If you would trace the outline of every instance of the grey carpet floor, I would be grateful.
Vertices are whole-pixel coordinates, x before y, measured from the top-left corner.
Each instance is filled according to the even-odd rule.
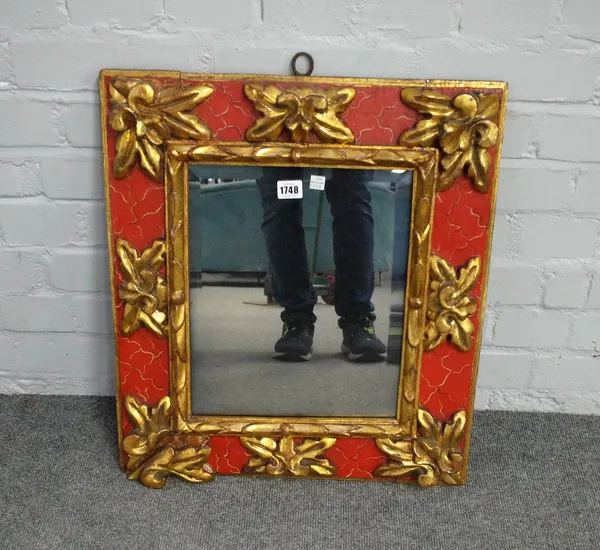
[[[396,413],[400,369],[398,360],[389,363],[367,364],[351,363],[344,360],[340,352],[342,334],[334,308],[320,301],[313,310],[317,317],[313,357],[311,361],[292,365],[273,359],[273,346],[282,333],[281,308],[251,305],[247,302],[266,303],[262,288],[207,287],[191,289],[191,345],[192,353],[191,396],[192,411],[198,415],[343,416],[392,416]],[[385,279],[382,286],[377,286],[372,299],[377,311],[375,326],[378,335],[389,347],[388,336],[392,301],[391,282]],[[396,293],[396,305],[403,303],[403,294]]]
[[[124,478],[116,462],[114,399],[78,397],[0,396],[1,445],[0,450],[0,548],[5,549],[297,549],[326,550],[345,549],[600,549],[600,417],[494,412],[476,413],[469,483],[465,487],[426,489],[404,485],[326,480],[262,479],[218,477],[215,482],[197,485],[170,478],[163,490],[152,490]]]

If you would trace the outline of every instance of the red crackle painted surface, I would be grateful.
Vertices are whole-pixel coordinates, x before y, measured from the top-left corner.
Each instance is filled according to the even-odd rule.
[[[377,447],[372,439],[353,438],[349,439],[337,439],[335,446],[327,450],[324,455],[336,468],[335,477],[362,479],[373,479],[373,470],[386,463],[386,457]],[[239,438],[234,437],[213,436],[208,443],[212,450],[207,462],[217,474],[240,474],[251,455],[240,442]],[[302,438],[294,438],[296,445],[301,442]]]
[[[481,193],[475,190],[471,181],[465,176],[461,176],[454,183],[450,189],[437,194],[434,215],[432,239],[432,253],[444,258],[455,270],[465,266],[471,258],[481,257],[482,265],[477,283],[469,294],[476,299],[478,313],[481,307],[483,267],[490,259],[486,250],[489,236],[488,232],[491,210],[491,193]],[[447,420],[459,409],[469,410],[476,340],[480,329],[480,320],[478,314],[471,318],[475,327],[473,335],[473,348],[467,352],[462,352],[447,342],[428,352],[424,352],[422,363],[419,400],[420,406],[429,411],[433,416],[442,420]],[[495,151],[492,151],[492,157],[495,163]],[[492,166],[489,177],[494,171]]]
[[[419,115],[412,109],[401,102],[400,97],[401,88],[396,86],[378,86],[376,87],[355,87],[356,93],[355,99],[351,102],[341,119],[352,131],[356,139],[356,143],[360,145],[396,145],[401,134],[415,124]]]
[[[325,456],[336,468],[335,476],[344,478],[365,479],[373,479],[373,473],[376,468],[386,463],[387,459],[383,453],[376,445],[373,439],[353,438],[341,438],[336,441],[336,445],[326,451]]]
[[[245,131],[259,115],[254,109],[252,104],[245,96],[243,90],[243,84],[239,82],[217,81],[206,82],[214,88],[213,92],[209,98],[195,109],[195,113],[206,123],[211,130],[213,140],[220,141],[245,141]],[[183,80],[183,85],[188,84]]]
[[[241,473],[243,467],[251,456],[241,443],[239,437],[215,436],[209,440],[208,445],[211,447],[212,451],[208,459],[208,463],[216,473],[225,474],[237,474]]]
[[[110,178],[109,187],[112,238],[109,244],[112,248],[114,256],[115,289],[117,316],[117,327],[120,327],[124,311],[124,304],[118,297],[119,286],[124,280],[119,260],[116,254],[116,243],[119,238],[129,242],[140,254],[156,240],[165,238],[165,204],[164,185],[153,181],[136,164],[127,179],[119,180],[113,177],[112,167],[115,155],[115,143],[117,134],[107,122],[107,146],[109,173]],[[168,394],[169,380],[168,343],[166,339],[160,338],[145,328],[141,328],[128,337],[123,337],[118,329],[116,336],[116,343],[118,355],[121,399],[128,393],[143,402],[154,404]],[[122,418],[123,433],[127,434],[132,428],[125,413]],[[108,85],[111,77],[106,77],[104,84],[109,103]],[[173,85],[176,81],[164,80],[162,85]],[[107,106],[107,117],[110,112],[110,102]],[[152,80],[158,83],[162,81]]]
[[[489,262],[486,252],[492,195],[476,192],[469,179],[462,175],[448,191],[438,193],[435,206],[431,252],[444,258],[456,269],[466,264],[471,257],[480,256],[483,262]],[[163,185],[152,181],[136,165],[127,180],[116,180],[111,176],[109,194],[112,216],[111,223],[113,252],[117,238],[123,238],[132,244],[140,253],[157,239],[165,238],[165,209]],[[397,144],[401,134],[415,125],[421,116],[400,101],[400,86],[355,86],[356,97],[340,118],[354,133],[357,144]],[[463,354],[446,342],[431,352],[424,352],[420,385],[419,404],[436,417],[445,420],[459,409],[468,409],[471,387],[474,350]],[[168,356],[167,341],[142,328],[127,339],[117,335],[121,388],[121,395],[130,394],[152,405],[168,393]],[[247,129],[260,116],[243,92],[243,83],[220,80],[209,81],[199,78],[191,80],[182,80],[181,85],[207,83],[213,85],[214,93],[194,110],[211,128],[214,141],[243,141]],[[325,455],[336,467],[338,477],[371,478],[374,470],[387,459],[371,439],[340,439]],[[237,437],[212,437],[209,444],[213,448],[208,463],[219,473],[238,474],[250,456]],[[108,127],[108,150],[110,167],[114,157],[115,132]],[[481,307],[482,276],[471,293]],[[164,86],[179,85],[178,79],[145,79]],[[122,280],[119,263],[115,256],[115,284],[117,289]],[[299,86],[293,82],[270,82],[266,78],[262,85],[271,83],[280,88]],[[469,89],[439,89],[451,97]],[[122,318],[123,304],[117,299],[118,321]],[[474,317],[475,339],[479,331],[479,317]],[[131,427],[124,416],[123,433],[127,434]],[[485,90],[480,92],[502,94],[501,90]],[[280,140],[290,139],[283,131]],[[328,84],[318,83],[318,87],[329,88]],[[110,76],[104,81],[107,88]],[[334,82],[331,86],[343,86]]]
[[[478,280],[470,294],[476,299],[477,311],[481,311],[481,303],[483,268],[490,260],[487,248],[492,201],[491,192],[483,193],[476,191],[470,179],[463,175],[456,179],[450,189],[437,193],[434,211],[432,242],[432,253],[441,257],[456,269],[465,266],[471,258],[480,257],[483,265]],[[456,412],[463,409],[468,411],[470,407],[470,397],[473,380],[473,362],[475,358],[475,344],[480,328],[480,318],[479,313],[471,318],[474,324],[473,347],[469,352],[462,352],[447,342],[430,351],[423,354],[420,384],[419,405],[441,420],[447,420]],[[461,93],[471,93],[478,92],[502,96],[502,89],[441,88],[437,90],[453,98]],[[487,176],[492,177],[495,168],[497,148],[488,149],[492,160],[492,164]]]
[[[416,112],[400,102],[400,87],[390,86],[378,86],[376,87],[354,87],[356,94],[354,99],[340,118],[354,134],[357,144],[363,145],[380,144],[396,144],[399,136],[402,132],[414,125],[418,117]],[[210,97],[196,108],[195,112],[212,129],[213,141],[244,141],[246,131],[250,125],[262,115],[254,109],[253,104],[244,94],[244,82],[213,81],[208,80],[200,82],[213,86],[214,90]],[[266,86],[273,85],[281,89],[297,87],[298,83],[288,82],[275,82],[266,80],[262,82],[253,82],[254,85]],[[182,80],[182,85],[198,84],[199,80]],[[287,134],[284,130],[279,137],[280,141],[290,140]],[[332,85],[318,85],[324,89],[341,86],[336,84]],[[317,142],[318,138],[311,132],[310,141]]]

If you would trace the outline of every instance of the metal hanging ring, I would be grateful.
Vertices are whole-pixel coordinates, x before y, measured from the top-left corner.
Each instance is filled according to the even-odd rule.
[[[305,52],[297,52],[293,57],[291,61],[291,67],[293,72],[295,76],[311,76],[314,68],[314,59],[309,53]],[[297,61],[299,57],[303,57],[307,59],[309,65],[308,69],[306,73],[302,73],[297,70],[296,65]]]

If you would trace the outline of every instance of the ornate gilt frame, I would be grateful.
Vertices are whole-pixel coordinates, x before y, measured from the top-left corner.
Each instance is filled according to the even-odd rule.
[[[130,478],[161,488],[169,474],[191,481],[208,481],[217,473],[416,481],[423,486],[465,483],[478,354],[480,346],[501,140],[506,106],[506,83],[490,82],[412,81],[240,75],[194,75],[178,73],[104,70],[99,78],[117,367],[117,402],[121,464]],[[414,170],[413,209],[398,409],[396,418],[193,417],[190,408],[187,165],[190,161],[217,164],[400,168]],[[422,364],[424,352],[430,378],[444,368],[449,373],[428,399],[424,401]],[[391,132],[391,139],[376,136],[364,121],[373,116],[368,109],[382,112],[375,120]],[[444,232],[444,226],[457,226],[456,245],[434,238]],[[456,223],[454,210],[470,209],[469,223]],[[222,128],[217,132],[206,119],[217,121]],[[459,376],[462,386],[446,383]],[[236,139],[219,137],[237,133]],[[452,198],[449,207],[442,194]],[[220,108],[213,113],[211,100]],[[463,259],[456,265],[450,256]],[[371,142],[362,136],[372,132]],[[391,127],[402,128],[395,136]]]

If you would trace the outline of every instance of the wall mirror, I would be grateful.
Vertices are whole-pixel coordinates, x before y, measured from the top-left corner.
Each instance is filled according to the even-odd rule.
[[[397,410],[411,216],[412,172],[404,169],[382,170],[319,167],[225,166],[191,164],[188,169],[189,266],[190,274],[191,413],[199,415],[296,416],[341,417],[347,416],[394,417]],[[340,323],[356,323],[346,329],[346,345]],[[290,186],[292,198],[281,198]]]
[[[99,77],[117,368],[117,400],[120,462],[128,477],[161,488],[169,475],[196,482],[212,480],[216,473],[417,482],[421,486],[465,483],[492,231],[493,215],[507,87],[501,82],[414,81],[103,70]]]

